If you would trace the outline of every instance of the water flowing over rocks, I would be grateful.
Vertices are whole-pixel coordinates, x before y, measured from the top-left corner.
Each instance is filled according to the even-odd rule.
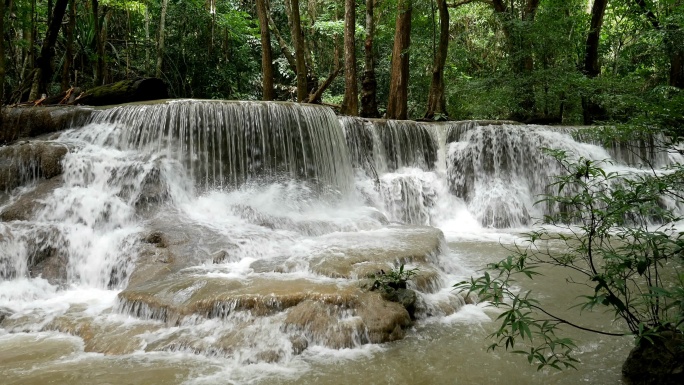
[[[93,110],[87,107],[73,106],[62,106],[58,107],[41,107],[19,108],[4,108],[0,112],[4,114],[2,124],[2,130],[0,130],[0,145],[10,143],[22,138],[35,137],[41,135],[52,133],[66,129],[70,127],[82,125],[88,118]]]
[[[0,190],[7,191],[12,189],[35,181],[41,179],[49,179],[62,173],[62,160],[68,151],[68,147],[60,143],[37,141],[28,141],[8,146],[0,147]]]
[[[83,351],[145,358],[153,351],[218,357],[236,367],[248,364],[283,364],[320,349],[363,350],[364,346],[398,340],[414,332],[413,325],[444,320],[473,300],[453,292],[450,287],[462,277],[461,261],[450,251],[444,236],[464,232],[484,232],[486,227],[522,227],[556,208],[533,204],[559,169],[540,149],[546,147],[563,148],[590,159],[623,158],[594,144],[577,141],[576,128],[556,128],[487,121],[427,123],[336,117],[330,109],[319,106],[279,103],[180,100],[130,104],[87,111],[59,127],[70,128],[47,141],[19,142],[0,148],[0,300],[0,329],[13,334],[55,332],[77,336]],[[377,274],[401,268],[418,269],[405,288],[392,291],[372,290]]]

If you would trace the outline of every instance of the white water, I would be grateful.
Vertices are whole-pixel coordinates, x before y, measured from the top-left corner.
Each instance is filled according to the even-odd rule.
[[[190,383],[244,383],[277,378],[295,380],[328,366],[353,365],[364,360],[381,360],[393,347],[369,344],[364,334],[353,335],[351,346],[341,349],[328,348],[324,338],[311,338],[303,355],[295,354],[290,332],[282,328],[284,312],[260,316],[236,310],[213,318],[189,315],[174,325],[162,320],[149,309],[136,309],[117,298],[132,273],[148,233],[161,229],[183,237],[183,246],[177,246],[187,260],[176,277],[200,277],[249,283],[257,280],[292,281],[303,279],[323,284],[343,285],[346,280],[319,273],[316,256],[351,252],[356,248],[402,248],[402,241],[387,223],[437,226],[453,247],[431,257],[441,286],[421,293],[418,327],[408,338],[409,346],[422,335],[441,335],[432,325],[488,325],[491,315],[476,306],[466,306],[456,312],[443,310],[446,305],[460,307],[462,300],[449,288],[489,261],[480,251],[469,251],[469,245],[518,242],[517,232],[545,213],[533,203],[557,168],[538,150],[542,147],[563,148],[589,159],[606,160],[611,155],[598,146],[576,142],[568,134],[542,127],[469,125],[458,135],[449,132],[454,126],[399,122],[377,123],[342,119],[343,127],[331,121],[329,110],[313,109],[291,118],[292,107],[230,106],[230,113],[185,102],[170,110],[157,106],[107,111],[92,124],[63,133],[56,141],[72,148],[64,160],[64,184],[42,199],[42,207],[30,222],[0,222],[0,267],[10,279],[0,281],[0,308],[11,314],[0,329],[0,348],[28,335],[41,343],[54,342],[71,353],[51,358],[49,366],[93,365],[113,377],[117,376],[102,367],[124,365],[125,360],[159,367]],[[236,120],[252,128],[240,127],[247,137],[254,130],[266,133],[273,122],[260,120],[249,126],[253,114],[276,121],[288,121],[286,131],[301,119],[308,122],[304,129],[323,135],[308,145],[300,136],[301,149],[288,153],[289,160],[271,165],[265,178],[261,166],[244,166],[241,159],[252,165],[265,161],[250,150],[260,147],[265,154],[267,139],[226,156],[221,149],[236,149],[209,144],[227,137]],[[121,359],[113,364],[99,355],[83,352],[78,343],[45,331],[61,329],[84,320],[107,339],[118,340]],[[68,259],[63,279],[51,281],[32,275],[26,262],[41,255]],[[39,383],[41,371],[29,368],[0,368],[18,384],[23,376]],[[189,134],[199,124],[181,117],[201,114],[214,134]],[[239,332],[239,342],[233,351],[218,350],[218,341]],[[180,119],[177,128],[163,129],[157,121]],[[354,314],[340,312],[340,323],[354,324]],[[352,186],[340,186],[351,180],[351,165],[356,171]],[[346,132],[347,144],[339,141]],[[215,262],[217,252],[225,256]]]

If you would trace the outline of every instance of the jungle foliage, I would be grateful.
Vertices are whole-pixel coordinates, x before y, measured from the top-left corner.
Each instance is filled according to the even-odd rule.
[[[521,121],[569,124],[600,121],[624,121],[647,110],[649,95],[660,92],[671,95],[684,86],[684,4],[677,0],[310,0],[4,0],[0,74],[3,78],[2,99],[6,105],[26,101],[32,96],[55,95],[72,87],[84,89],[107,83],[159,74],[175,97],[239,99],[261,99],[266,85],[268,99],[297,100],[299,83],[301,100],[338,106],[347,113],[384,114],[392,101],[391,115],[435,119],[474,119],[514,118]],[[365,112],[353,95],[361,93],[374,99],[379,111]],[[262,31],[268,31],[271,49],[262,63]],[[35,87],[36,71],[42,68],[45,86]],[[59,30],[53,45],[48,38],[51,25]],[[395,56],[409,64],[391,66]],[[354,28],[345,28],[345,19],[354,21]],[[400,84],[399,90],[391,91],[391,84]]]

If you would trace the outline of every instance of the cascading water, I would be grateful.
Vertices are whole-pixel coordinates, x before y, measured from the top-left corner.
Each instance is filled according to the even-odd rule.
[[[288,103],[269,103],[177,100],[156,104],[127,105],[101,111],[93,116],[92,122],[116,124],[119,129],[116,140],[123,148],[157,152],[182,162],[190,176],[204,189],[226,186],[233,188],[254,180],[318,180],[324,184],[344,191],[352,182],[352,172],[342,134],[338,127],[337,119],[331,110],[308,105]]]
[[[589,159],[607,159],[614,155],[595,145],[574,141],[570,129],[477,122],[424,123],[338,118],[328,108],[298,104],[183,100],[153,104],[132,104],[94,111],[87,125],[75,126],[54,140],[24,148],[23,152],[40,151],[46,162],[21,162],[19,178],[4,187],[9,197],[0,197],[0,216],[32,197],[30,214],[0,222],[0,358],[3,342],[24,331],[36,336],[55,331],[79,336],[83,343],[78,349],[121,357],[150,366],[146,360],[159,359],[165,369],[205,357],[212,361],[197,383],[252,382],[264,373],[240,369],[247,363],[274,374],[304,366],[319,356],[370,355],[383,350],[372,344],[400,339],[412,322],[404,308],[362,288],[366,276],[404,265],[420,272],[409,286],[418,292],[415,313],[420,326],[462,318],[464,301],[450,286],[469,275],[467,255],[449,250],[446,244],[470,233],[471,240],[516,238],[486,227],[520,227],[554,208],[532,204],[558,169],[541,151],[542,147],[564,148]],[[47,159],[53,151],[63,157],[58,172],[52,172]]]

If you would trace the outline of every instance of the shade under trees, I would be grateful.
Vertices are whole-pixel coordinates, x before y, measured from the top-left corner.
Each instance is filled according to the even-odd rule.
[[[0,68],[5,73],[1,95],[5,104],[39,100],[44,93],[50,98],[75,88],[86,90],[104,84],[155,76],[167,83],[171,97],[284,100],[326,104],[341,113],[371,117],[439,119],[515,119],[520,121],[573,124],[601,121],[623,121],[645,108],[656,108],[661,98],[670,98],[684,87],[684,5],[681,0],[324,0],[192,1],[174,2],[166,0],[5,0],[2,31],[4,55]]]

